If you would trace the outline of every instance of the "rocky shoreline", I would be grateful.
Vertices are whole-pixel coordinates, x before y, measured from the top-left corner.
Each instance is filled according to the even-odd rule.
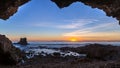
[[[57,68],[55,67],[60,68],[110,68],[116,66],[118,66],[114,68],[118,68],[120,65],[120,58],[119,60],[120,54],[120,46],[105,45],[101,44],[91,44],[81,47],[74,48],[70,47],[64,47],[58,49],[62,51],[64,51],[62,52],[69,51],[75,52],[81,54],[86,54],[86,56],[82,57],[77,58],[79,57],[70,56],[64,57],[60,57],[60,54],[59,53],[55,53],[57,54],[53,56],[51,55],[44,56],[40,55],[36,56],[35,57],[30,59],[27,61],[26,61],[28,65],[28,68],[35,68],[35,66],[39,66],[39,68],[55,68],[53,67]],[[52,48],[57,50],[59,50],[56,48]]]
[[[99,44],[91,44],[84,46],[75,48],[69,47],[63,47],[58,49],[54,48],[52,49],[60,50],[64,52],[66,51],[70,51],[75,52],[80,54],[84,54],[82,53],[86,54],[86,57],[78,57],[80,58],[72,56],[61,57],[60,54],[61,53],[53,53],[54,55],[49,54],[46,56],[41,55],[44,53],[42,53],[40,54],[28,59],[29,58],[24,58],[25,62],[24,60],[24,63],[13,66],[9,66],[9,67],[4,66],[3,68],[5,67],[6,68],[109,68],[113,67],[115,68],[119,68],[120,64],[120,58],[119,60],[120,54],[120,46],[105,45],[101,44],[103,45]],[[42,49],[44,49],[43,47]]]
[[[101,44],[91,44],[84,46],[73,48],[74,47],[69,47],[53,48],[41,47],[37,48],[31,47],[29,49],[21,51],[13,46],[11,41],[3,35],[0,35],[0,50],[3,50],[0,53],[0,59],[1,61],[0,68],[119,68],[120,66],[120,46],[105,45]],[[6,63],[8,64],[5,64]]]

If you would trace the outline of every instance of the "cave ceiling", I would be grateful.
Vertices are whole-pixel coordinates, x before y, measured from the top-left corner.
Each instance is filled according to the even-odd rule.
[[[9,17],[16,13],[19,7],[24,4],[28,2],[30,0],[0,0],[0,18],[4,20],[8,19]]]
[[[112,17],[117,19],[119,22],[120,25],[120,0],[50,0],[56,3],[59,8],[62,8],[67,7],[73,3],[77,2],[81,2],[85,4],[86,5],[91,6],[93,8],[97,8],[103,10],[106,14],[106,15],[111,17],[112,15]]]
[[[93,8],[97,8],[103,10],[106,14],[108,16],[112,16],[112,17],[117,19],[119,22],[120,24],[120,0],[50,0],[55,3],[56,3],[59,8],[62,8],[67,7],[73,3],[77,2],[81,2],[85,4],[86,5],[91,6]],[[0,18],[4,20],[9,19],[9,17],[16,13],[19,7],[24,4],[28,2],[29,1],[31,0],[0,0]]]

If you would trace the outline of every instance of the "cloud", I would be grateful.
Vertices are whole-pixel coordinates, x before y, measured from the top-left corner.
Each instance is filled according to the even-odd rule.
[[[63,36],[104,36],[102,35],[107,36],[116,35],[113,30],[113,28],[114,30],[117,24],[113,23],[105,23],[103,24],[104,23],[97,25],[93,27],[81,28],[81,29],[70,32],[64,33]]]
[[[75,19],[73,20],[67,20],[65,21],[66,23],[69,22],[69,24],[66,24],[57,26],[57,28],[66,29],[74,29],[79,28],[86,25],[93,23],[94,23],[99,20],[89,19]]]
[[[53,28],[66,29],[75,29],[80,28],[89,24],[95,23],[99,20],[91,19],[71,19],[73,20],[68,20],[60,21],[63,23],[57,22],[59,23],[51,22],[46,22],[48,21],[44,22],[38,22],[30,24],[29,25],[33,27],[49,27]]]
[[[78,28],[80,25],[80,23],[73,23],[66,25],[62,25],[58,26],[58,28],[67,29],[71,29]]]

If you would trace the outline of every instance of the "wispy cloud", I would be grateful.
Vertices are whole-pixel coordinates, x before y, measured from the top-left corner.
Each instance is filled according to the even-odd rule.
[[[79,28],[88,24],[94,23],[99,20],[91,19],[76,19],[72,20],[66,20],[65,22],[70,22],[66,24],[66,23],[64,25],[60,25],[56,27],[58,28],[65,29],[72,29]]]
[[[82,28],[78,30],[72,31],[73,32],[64,33],[63,36],[104,36],[102,35],[107,36],[116,35],[116,33],[113,33],[115,32],[111,30],[115,28],[117,24],[113,23],[106,23],[102,24],[104,23],[100,24],[96,26],[92,27]],[[110,30],[112,31],[109,31]]]
[[[53,22],[48,21],[50,22],[46,21],[47,22],[37,22],[30,24],[29,25],[29,26],[36,27],[49,27],[53,28],[66,29],[75,29],[85,26],[89,24],[95,23],[99,20],[91,19],[71,19],[73,20],[68,20],[60,21],[63,23],[57,22],[59,23]]]

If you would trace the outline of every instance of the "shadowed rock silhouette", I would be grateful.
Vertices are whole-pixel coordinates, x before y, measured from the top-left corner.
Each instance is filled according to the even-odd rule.
[[[14,65],[18,63],[22,60],[22,55],[21,51],[17,48],[15,48],[12,44],[12,43],[9,39],[4,36],[6,35],[0,35],[0,64],[10,65]]]
[[[0,0],[0,18],[6,20],[7,19],[15,13],[16,13],[19,7],[20,6],[28,2],[29,1],[31,0]]]
[[[20,38],[20,42],[19,40],[18,44],[23,45],[28,45],[27,38]]]

